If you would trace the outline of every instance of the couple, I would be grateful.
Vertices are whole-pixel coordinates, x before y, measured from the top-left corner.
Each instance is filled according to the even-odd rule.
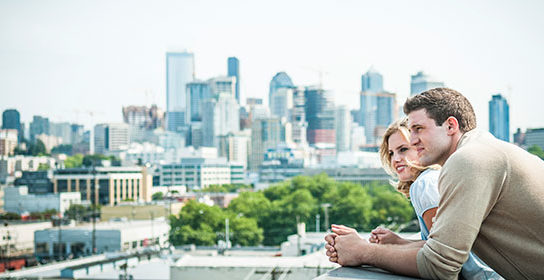
[[[471,105],[463,95],[451,89],[439,88],[427,91],[408,99],[404,106],[407,122],[394,124],[387,131],[381,149],[383,163],[398,175],[400,191],[410,196],[419,219],[424,241],[410,242],[385,229],[377,229],[372,232],[370,243],[360,237],[355,230],[342,226],[333,226],[334,233],[326,236],[328,255],[331,261],[347,266],[370,264],[396,273],[425,278],[442,279],[456,278],[461,271],[464,278],[497,278],[501,276],[508,279],[544,279],[544,161],[511,144],[498,140],[488,133],[476,130],[476,118]],[[419,166],[430,166],[434,164],[442,166],[439,171]],[[500,275],[496,274],[482,263],[471,251]]]

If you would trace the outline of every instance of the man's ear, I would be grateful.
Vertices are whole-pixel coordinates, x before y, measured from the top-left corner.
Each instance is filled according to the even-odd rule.
[[[447,133],[449,136],[454,135],[460,131],[459,128],[459,123],[457,119],[455,117],[451,116],[445,121],[445,125],[447,126]]]

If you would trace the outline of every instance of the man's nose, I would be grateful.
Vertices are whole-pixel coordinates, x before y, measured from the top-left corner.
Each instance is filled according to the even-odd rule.
[[[410,138],[410,144],[413,145],[417,144],[419,141],[419,139],[415,133],[411,133]]]

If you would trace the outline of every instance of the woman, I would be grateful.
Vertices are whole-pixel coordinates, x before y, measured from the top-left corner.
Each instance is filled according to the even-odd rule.
[[[397,190],[409,198],[418,218],[420,227],[422,240],[427,240],[438,207],[439,197],[437,186],[438,186],[439,166],[423,167],[417,165],[418,158],[416,150],[410,145],[409,136],[409,132],[406,124],[406,120],[399,120],[388,127],[384,135],[382,144],[380,148],[380,155],[384,169],[399,180],[395,183]],[[475,254],[470,253],[467,262],[463,265],[461,273],[465,279],[503,279],[500,275],[496,273],[478,258]],[[403,244],[413,242],[410,240],[404,239],[387,229],[381,228],[377,228],[371,232],[370,242],[382,244]]]

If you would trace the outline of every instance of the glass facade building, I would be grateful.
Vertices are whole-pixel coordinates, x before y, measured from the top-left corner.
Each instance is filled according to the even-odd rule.
[[[186,87],[188,83],[194,80],[194,56],[192,53],[184,52],[179,53],[166,53],[166,93],[167,101],[167,129],[171,131],[182,131],[184,126],[186,125],[186,120],[185,116],[187,107],[187,98]]]
[[[239,60],[235,57],[229,57],[228,60],[228,71],[227,75],[230,77],[234,77],[236,78],[235,85],[235,97],[238,103],[240,103],[240,79],[239,64]]]
[[[444,83],[439,81],[437,81],[433,78],[421,71],[414,75],[411,75],[411,79],[410,90],[411,96],[415,95],[433,88],[445,87]]]
[[[492,96],[492,98],[489,102],[489,131],[497,138],[504,141],[509,142],[510,137],[509,116],[509,106],[507,101],[502,95],[498,94]]]

